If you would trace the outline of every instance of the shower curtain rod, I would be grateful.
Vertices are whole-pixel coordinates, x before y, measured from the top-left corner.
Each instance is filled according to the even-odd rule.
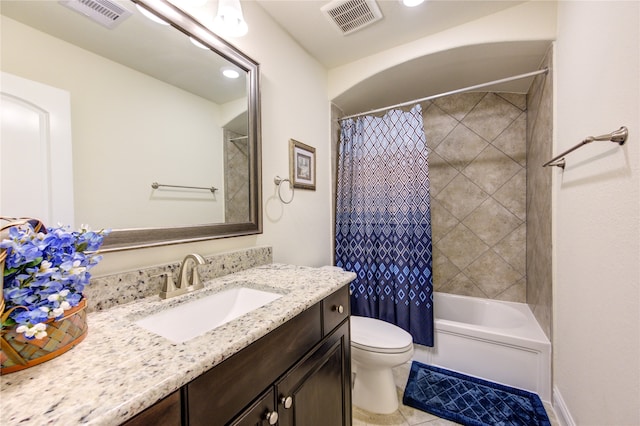
[[[359,117],[365,115],[385,111],[390,109],[402,107],[451,95],[461,93],[494,85],[522,79],[539,75],[540,74],[547,74],[550,68],[546,67],[545,68],[527,73],[505,78],[471,86],[422,98],[409,101],[389,106],[351,115],[338,119],[338,121],[342,121],[351,118]]]

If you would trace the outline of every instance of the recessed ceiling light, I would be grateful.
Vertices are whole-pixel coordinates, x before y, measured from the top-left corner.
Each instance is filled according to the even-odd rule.
[[[239,78],[240,74],[237,70],[230,68],[226,68],[226,67],[221,69],[223,75],[228,78],[232,79],[236,79]]]
[[[401,0],[404,5],[408,7],[414,7],[424,2],[424,0]]]
[[[148,10],[138,4],[136,4],[136,6],[140,13],[146,17],[154,22],[158,23],[162,25],[169,25],[168,23],[157,16]]]

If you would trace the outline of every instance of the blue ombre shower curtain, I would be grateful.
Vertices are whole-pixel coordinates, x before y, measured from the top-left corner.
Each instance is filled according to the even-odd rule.
[[[393,110],[380,117],[367,116],[342,121],[338,165],[336,215],[336,265],[356,273],[357,277],[350,285],[352,314],[380,319],[398,325],[412,335],[415,343],[433,346],[432,254],[429,185],[426,138],[424,132],[421,107],[417,105],[408,112]]]

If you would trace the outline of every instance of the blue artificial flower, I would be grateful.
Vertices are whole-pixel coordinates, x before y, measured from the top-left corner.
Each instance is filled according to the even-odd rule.
[[[7,253],[4,275],[4,296],[7,310],[14,308],[3,326],[18,324],[16,330],[29,339],[38,339],[46,336],[46,328],[43,322],[50,318],[61,318],[65,311],[79,304],[85,287],[89,282],[91,276],[88,270],[99,262],[103,258],[96,253],[109,231],[94,232],[84,225],[77,231],[71,231],[65,227],[52,228],[45,232],[35,232],[32,226],[27,224],[10,228],[8,238],[0,242],[0,249],[5,249]]]

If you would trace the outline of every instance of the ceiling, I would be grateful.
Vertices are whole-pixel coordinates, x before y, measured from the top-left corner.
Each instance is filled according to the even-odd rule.
[[[258,4],[312,56],[329,69],[349,63],[367,56],[419,39],[497,12],[524,2],[515,0],[501,1],[467,0],[428,0],[416,7],[411,8],[403,6],[399,0],[376,0],[383,18],[357,31],[345,36],[328,19],[321,11],[321,7],[331,2],[320,0],[257,0]]]
[[[314,58],[328,70],[351,63],[357,60],[464,24],[518,5],[525,2],[516,0],[428,0],[415,8],[407,8],[397,0],[376,0],[382,14],[382,19],[348,35],[343,35],[320,9],[330,1],[322,0],[255,0],[261,7]],[[383,107],[535,70],[541,62],[550,41],[520,41],[520,42],[471,45],[416,58],[391,67],[356,84],[330,100],[348,115]],[[18,14],[34,5],[41,13],[35,14],[39,22],[28,22],[34,26],[46,25],[49,32],[59,31],[58,37],[65,38],[68,31],[78,25],[81,42],[101,45],[105,39],[96,25],[81,20],[76,13],[59,6],[58,2],[46,0],[34,1],[2,0],[2,12],[20,20],[27,20]],[[161,69],[171,74],[172,64],[177,63],[175,56],[152,55],[150,42],[143,47],[132,45],[133,41],[157,40],[162,34],[142,37],[128,32],[131,21],[119,26],[117,33],[127,42],[119,44],[132,47],[134,54],[129,56],[138,61],[137,67],[142,71],[151,74]],[[527,79],[489,89],[522,93],[527,91],[532,79]],[[193,52],[193,45],[179,45],[176,51],[188,53],[191,61],[200,54],[200,61],[209,61],[210,55],[203,52]],[[212,72],[191,76],[185,80],[192,83],[207,75],[207,84],[221,94],[220,88],[211,81]],[[151,56],[166,57],[161,67],[148,61]],[[145,29],[161,31],[155,24],[140,22]],[[175,41],[163,39],[162,43],[151,43],[166,48]],[[216,0],[207,0],[206,6],[215,11]],[[126,0],[114,0],[130,9],[132,4]],[[111,54],[126,55],[126,51],[120,48]],[[134,14],[129,21],[142,19]],[[175,43],[185,43],[186,39],[182,37]],[[73,25],[67,23],[66,18],[75,20]],[[90,31],[97,31],[98,35],[90,37]],[[226,100],[234,96],[226,94]],[[171,0],[177,3],[184,0]]]
[[[399,0],[376,0],[384,18],[351,34],[343,35],[337,28],[321,11],[321,7],[330,2],[317,0],[257,0],[258,4],[312,56],[329,70],[357,60],[446,30],[518,5],[525,1],[445,0],[427,0],[422,4],[413,8],[404,7]],[[359,83],[331,100],[347,115],[408,101],[535,70],[541,62],[549,45],[549,41],[502,43],[468,46],[415,59],[390,68]],[[491,89],[513,92],[526,92],[532,80],[526,79]]]

